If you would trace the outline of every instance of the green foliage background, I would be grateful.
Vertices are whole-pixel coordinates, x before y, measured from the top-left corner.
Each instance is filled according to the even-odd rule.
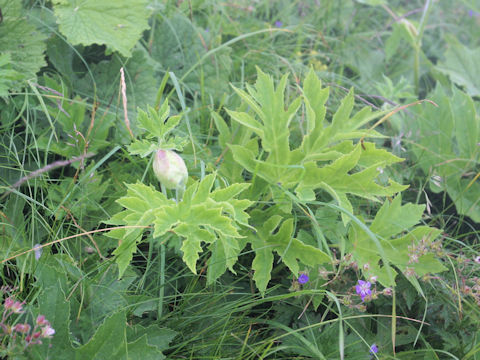
[[[220,1],[74,0],[32,1],[0,0],[0,220],[1,279],[3,299],[12,294],[25,303],[26,312],[16,320],[31,323],[39,313],[45,315],[56,331],[53,338],[26,350],[7,350],[8,336],[1,337],[1,355],[17,359],[156,359],[169,358],[282,359],[413,359],[476,359],[480,350],[479,205],[480,101],[480,5],[477,0],[444,2],[422,1]],[[185,159],[190,176],[184,192],[163,190],[150,168],[155,150],[174,149]],[[355,290],[358,280],[371,281],[372,295],[363,302]],[[41,243],[42,255],[36,260],[33,249]],[[297,281],[302,273],[310,278],[305,285]],[[368,352],[374,342],[379,348],[377,355]]]

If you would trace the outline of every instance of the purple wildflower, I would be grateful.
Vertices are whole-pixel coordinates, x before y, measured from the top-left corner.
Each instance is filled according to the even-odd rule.
[[[309,280],[309,279],[308,275],[304,274],[301,274],[298,279],[298,281],[300,284],[304,284],[308,282]]]
[[[279,21],[276,21],[274,24],[275,27],[279,28],[283,26],[283,22]]]
[[[370,349],[369,353],[372,354],[376,354],[378,351],[378,347],[375,343],[371,345],[370,348]]]
[[[468,16],[471,17],[479,17],[480,15],[480,14],[470,9],[469,11],[468,9]]]
[[[356,285],[356,293],[361,296],[362,302],[363,302],[366,296],[370,296],[371,295],[371,291],[370,286],[371,288],[371,283],[367,281],[359,280],[358,281],[358,285]]]
[[[39,257],[40,259],[42,253],[42,249],[41,245],[37,243],[36,245],[35,243],[34,249],[33,247],[35,259],[38,260],[39,260]]]

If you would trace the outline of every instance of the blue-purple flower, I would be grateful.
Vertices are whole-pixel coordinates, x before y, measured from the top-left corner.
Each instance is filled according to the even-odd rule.
[[[274,24],[275,27],[280,28],[283,26],[283,22],[279,21],[276,21]]]
[[[304,274],[301,274],[298,279],[298,281],[300,284],[304,284],[308,282],[309,280],[309,279],[308,275]]]
[[[359,280],[358,281],[358,285],[356,285],[356,293],[361,296],[362,302],[363,302],[366,296],[370,296],[371,294],[371,283],[367,281]]]
[[[370,349],[369,353],[372,354],[376,354],[378,351],[378,347],[375,343],[371,345],[370,348]]]

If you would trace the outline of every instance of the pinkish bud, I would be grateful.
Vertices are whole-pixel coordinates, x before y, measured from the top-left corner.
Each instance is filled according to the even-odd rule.
[[[5,309],[10,309],[13,305],[14,303],[14,299],[10,297],[9,297],[4,300],[4,305]]]
[[[40,326],[48,325],[49,323],[46,319],[44,315],[39,315],[36,320],[36,324]]]
[[[14,300],[14,299],[10,297],[4,300],[4,308],[7,309],[11,309],[13,313],[19,314],[22,313],[22,303]]]
[[[12,311],[17,314],[19,314],[23,312],[22,309],[22,303],[21,303],[17,301],[13,304],[12,309]]]
[[[24,333],[25,334],[29,332],[30,330],[30,325],[28,324],[23,324],[19,323],[21,324],[17,324],[14,326],[14,330],[20,333]]]
[[[383,291],[383,295],[387,296],[391,296],[393,292],[392,288],[388,288],[390,287],[386,288]]]
[[[154,172],[159,181],[168,189],[179,189],[184,187],[188,177],[188,171],[182,158],[178,154],[171,150],[158,150],[155,154],[153,165]]]

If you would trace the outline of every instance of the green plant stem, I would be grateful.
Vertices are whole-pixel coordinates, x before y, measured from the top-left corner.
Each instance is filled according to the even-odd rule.
[[[165,283],[165,246],[162,242],[160,245],[160,263],[159,267],[160,273],[160,283],[159,296],[157,314],[158,312],[158,318],[159,320],[162,316],[163,306],[164,293]]]
[[[418,97],[419,93],[419,71],[420,63],[419,59],[420,53],[420,47],[417,45],[416,44],[414,51],[415,51],[414,56],[414,81],[415,93]]]
[[[160,319],[162,317],[163,309],[164,292],[165,284],[165,245],[159,241],[161,239],[154,239],[160,243],[159,249],[160,253],[160,260],[159,267],[160,277],[159,300],[158,298],[157,315],[158,313],[157,319]],[[168,198],[167,190],[163,184],[161,184],[161,189],[163,194]]]
[[[431,0],[426,0],[423,13],[420,22],[414,48],[415,53],[414,56],[414,80],[415,92],[418,97],[419,93],[419,82],[420,62],[420,58],[422,42],[423,35],[428,18],[428,16],[432,8],[431,4]]]
[[[392,331],[391,337],[392,343],[392,349],[394,356],[395,354],[396,332],[396,294],[395,287],[392,287],[392,327],[391,331]]]

